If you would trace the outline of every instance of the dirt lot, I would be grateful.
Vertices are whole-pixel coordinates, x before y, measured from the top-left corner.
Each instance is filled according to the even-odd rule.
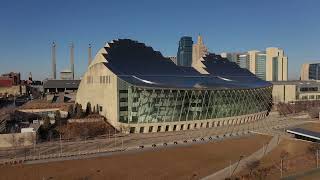
[[[318,171],[319,172],[315,172],[311,174],[308,174],[302,177],[299,177],[300,180],[315,180],[320,179],[320,172]]]
[[[260,160],[260,164],[259,168],[269,167],[274,166],[269,174],[268,173],[267,179],[273,180],[274,179],[279,179],[280,177],[280,170],[276,167],[273,165],[280,167],[280,156],[283,151],[289,152],[288,156],[284,162],[284,166],[287,170],[283,173],[284,177],[306,171],[311,169],[315,167],[315,162],[312,158],[307,152],[308,146],[312,143],[310,143],[306,141],[294,140],[284,139],[276,148]],[[246,174],[250,173],[249,172],[248,170],[245,170],[238,174],[238,177],[240,173],[240,176]]]
[[[175,179],[198,179],[214,172],[227,166],[231,159],[233,162],[237,161],[240,155],[248,155],[260,148],[263,144],[268,142],[272,138],[268,136],[257,135],[253,136],[204,144],[198,144],[190,146],[166,148],[166,149],[153,150],[141,152],[125,153],[104,157],[82,160],[77,160],[28,165],[8,166],[4,166],[0,167],[1,174],[0,179],[86,179]]]

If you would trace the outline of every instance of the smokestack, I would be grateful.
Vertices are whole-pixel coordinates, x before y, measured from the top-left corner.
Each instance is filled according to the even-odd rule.
[[[56,79],[56,45],[54,41],[52,44],[52,78],[55,79]]]
[[[90,65],[92,60],[91,48],[91,44],[89,44],[88,51],[88,65]]]
[[[74,81],[74,46],[73,41],[70,46],[70,62],[71,66],[72,78]]]

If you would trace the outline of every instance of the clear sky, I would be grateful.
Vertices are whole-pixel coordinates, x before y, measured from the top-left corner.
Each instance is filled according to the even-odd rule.
[[[220,53],[224,51],[245,51],[255,49],[262,50],[270,46],[283,48],[289,59],[289,79],[298,79],[301,63],[320,61],[320,0],[314,0],[174,0],[130,0],[124,1],[116,0],[2,0],[0,6],[0,73],[12,71],[20,71],[25,79],[30,71],[36,79],[41,80],[51,75],[51,42],[55,41],[57,45],[57,68],[58,72],[69,67],[69,54],[68,44],[73,40],[75,47],[75,62],[76,76],[81,76],[85,71],[87,64],[87,48],[89,43],[93,43],[93,55],[107,42],[119,38],[131,38],[145,43],[162,52],[163,55],[176,55],[178,41],[181,36],[186,35],[192,36],[194,41],[199,33],[203,36],[204,42],[211,52]]]

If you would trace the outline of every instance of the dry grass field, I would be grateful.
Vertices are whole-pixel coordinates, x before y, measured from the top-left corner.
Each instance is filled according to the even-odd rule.
[[[279,169],[280,165],[281,153],[288,152],[288,157],[284,160],[284,164],[285,170],[283,174],[284,177],[306,171],[312,169],[315,165],[315,161],[313,160],[311,155],[306,152],[311,143],[306,141],[283,139],[280,143],[276,148],[260,160],[259,168],[265,168],[272,167],[271,171],[266,178],[271,180],[280,178],[280,171]],[[250,173],[248,169],[247,169],[238,174],[239,176]]]
[[[297,127],[305,129],[312,131],[320,132],[320,123],[305,123],[307,124],[303,124],[298,126]]]
[[[268,136],[257,135],[216,142],[212,142],[204,144],[197,144],[193,145],[167,148],[137,152],[123,153],[104,157],[88,159],[64,161],[41,164],[6,166],[1,166],[0,169],[1,174],[0,179],[5,179],[9,180],[16,179],[83,179],[89,180],[94,179],[181,179],[199,179],[225,167],[229,165],[230,160],[233,162],[237,161],[241,155],[248,155],[254,152],[260,148],[272,138]]]

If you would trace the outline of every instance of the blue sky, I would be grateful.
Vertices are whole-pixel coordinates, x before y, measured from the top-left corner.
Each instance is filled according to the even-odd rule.
[[[195,41],[199,33],[203,36],[204,42],[211,52],[219,53],[225,51],[244,51],[254,49],[262,50],[269,46],[280,47],[284,49],[289,58],[289,79],[298,79],[301,64],[305,62],[313,62],[320,61],[320,0],[205,0],[193,1],[183,0],[129,0],[125,1],[117,0],[29,0],[3,0],[0,4],[0,73],[12,71],[20,71],[25,79],[31,70],[35,79],[43,79],[51,75],[51,55],[50,46],[52,41],[57,42],[57,66],[58,72],[69,67],[69,54],[68,44],[73,40],[75,47],[75,62],[76,76],[81,76],[85,71],[87,64],[87,48],[89,43],[93,43],[93,51],[94,55],[106,42],[119,38],[131,38],[145,43],[162,52],[163,55],[175,55],[179,38],[184,35],[192,36]]]

